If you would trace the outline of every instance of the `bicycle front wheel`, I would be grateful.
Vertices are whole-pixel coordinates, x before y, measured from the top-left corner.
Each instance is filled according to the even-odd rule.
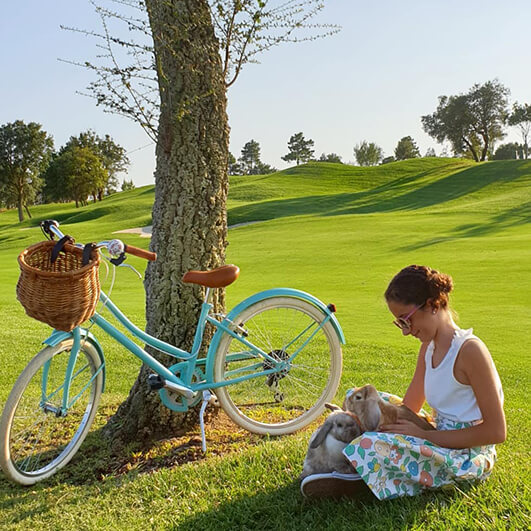
[[[273,374],[263,375],[264,371],[273,369],[273,363],[228,334],[222,337],[216,356],[214,367],[214,378],[216,382],[229,382],[229,385],[217,388],[216,394],[222,407],[231,419],[239,425],[253,433],[278,435],[291,433],[307,425],[320,415],[326,402],[332,400],[339,384],[342,366],[342,357],[339,339],[331,321],[322,324],[325,317],[322,311],[304,300],[287,297],[272,297],[258,302],[243,310],[234,321],[245,333],[245,339],[282,364],[282,368]]]
[[[82,339],[81,347],[76,359],[69,388],[69,406],[66,412],[62,411],[66,369],[69,361],[73,340],[66,340],[53,347],[47,346],[34,357],[18,378],[9,396],[0,421],[0,466],[12,481],[25,485],[30,485],[50,476],[69,462],[88,433],[96,412],[103,386],[103,371],[99,370],[102,362],[93,343]]]

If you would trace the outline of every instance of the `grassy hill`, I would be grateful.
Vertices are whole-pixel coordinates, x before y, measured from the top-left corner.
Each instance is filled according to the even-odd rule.
[[[531,262],[531,161],[501,161],[478,164],[463,160],[434,158],[405,161],[367,169],[328,163],[311,163],[266,176],[231,177],[228,209],[229,225],[260,221],[229,230],[228,261],[239,265],[243,274],[226,292],[229,307],[256,291],[275,286],[289,286],[311,292],[326,302],[334,302],[348,342],[344,349],[344,371],[338,400],[349,386],[371,382],[381,389],[403,395],[415,366],[418,343],[414,338],[403,338],[392,323],[382,295],[391,276],[409,263],[424,263],[453,275],[456,288],[452,301],[462,328],[472,327],[490,348],[504,384],[509,432],[508,441],[499,447],[499,461],[489,482],[460,493],[433,493],[417,499],[391,501],[379,507],[370,502],[304,504],[299,496],[297,482],[310,431],[275,440],[250,437],[232,427],[221,433],[216,425],[206,432],[211,444],[211,454],[187,465],[164,467],[159,464],[182,462],[179,445],[186,445],[196,433],[160,445],[153,458],[160,466],[151,474],[142,473],[157,468],[133,448],[128,463],[114,463],[102,449],[96,433],[75,461],[50,482],[32,488],[33,495],[0,479],[0,516],[8,529],[39,525],[42,529],[175,527],[185,529],[241,529],[263,523],[263,529],[351,529],[354,523],[371,528],[525,528],[530,524],[525,506],[529,499],[528,435],[530,426],[528,400],[530,357],[527,348]],[[83,242],[108,238],[113,231],[150,225],[154,190],[152,186],[114,195],[97,204],[78,209],[71,205],[44,205],[32,208],[33,219],[18,224],[15,211],[0,212],[1,315],[4,326],[0,333],[0,407],[5,399],[15,378],[49,333],[46,326],[27,318],[15,299],[14,288],[18,274],[16,256],[24,247],[41,239],[37,220],[52,217],[62,222],[64,230]],[[108,361],[108,383],[101,407],[108,415],[127,394],[139,363],[99,333]],[[129,271],[119,270],[112,297],[138,323],[144,322],[144,287]],[[123,233],[124,242],[146,247],[149,240]],[[138,269],[144,267],[142,260],[130,260]]]

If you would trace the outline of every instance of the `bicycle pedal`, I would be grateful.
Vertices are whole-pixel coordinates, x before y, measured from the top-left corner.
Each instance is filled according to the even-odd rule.
[[[160,375],[156,374],[152,374],[148,376],[147,380],[148,386],[149,386],[151,391],[156,391],[162,389],[165,385],[165,381]]]

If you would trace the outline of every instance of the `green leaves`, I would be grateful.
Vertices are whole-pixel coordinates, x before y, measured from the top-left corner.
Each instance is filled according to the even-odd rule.
[[[439,104],[434,114],[422,116],[421,120],[424,130],[431,136],[441,143],[447,140],[452,144],[452,149],[456,154],[469,153],[477,162],[486,160],[489,150],[496,141],[504,137],[503,125],[505,124],[508,113],[508,100],[509,90],[498,81],[494,80],[482,84],[475,84],[467,93],[454,96],[439,96]]]
[[[42,181],[40,175],[47,165],[53,152],[53,138],[41,129],[41,124],[33,122],[27,124],[20,120],[0,126],[0,204],[7,206],[18,206],[19,222],[24,220],[23,211],[24,207],[29,214],[28,206],[32,204],[42,187]]]
[[[365,139],[360,144],[356,144],[354,148],[354,154],[357,161],[360,166],[375,166],[382,160],[383,156],[383,149],[373,142],[368,143]]]
[[[416,158],[420,157],[420,152],[415,142],[411,136],[406,136],[401,139],[398,143],[395,149],[395,160],[404,160],[412,158]]]
[[[314,153],[313,147],[315,142],[311,139],[306,140],[304,137],[302,131],[291,136],[288,143],[289,153],[280,158],[285,161],[296,161],[296,164],[308,162],[312,157]]]

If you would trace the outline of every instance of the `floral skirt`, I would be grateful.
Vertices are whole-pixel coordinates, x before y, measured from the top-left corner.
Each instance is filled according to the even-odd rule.
[[[486,479],[491,473],[496,457],[495,445],[490,445],[465,449],[452,449],[441,447],[421,438],[390,433],[366,432],[354,440],[344,449],[343,453],[375,495],[381,500],[394,498],[399,496],[414,495],[425,489],[454,485],[463,481],[478,481]],[[471,426],[475,423],[456,422],[437,414],[436,421],[438,430],[454,430]],[[401,403],[400,398],[386,393],[379,393],[383,399],[392,403]]]

